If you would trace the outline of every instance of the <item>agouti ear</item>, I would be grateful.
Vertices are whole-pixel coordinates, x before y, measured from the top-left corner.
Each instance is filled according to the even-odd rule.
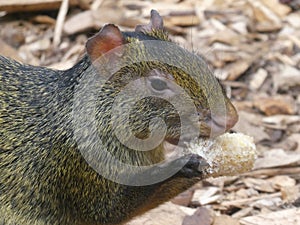
[[[102,29],[94,36],[89,39],[86,44],[86,50],[92,61],[94,61],[100,57],[107,52],[115,48],[124,44],[125,40],[121,32],[118,27],[112,24],[106,24],[108,25],[104,25]]]
[[[163,20],[162,18],[156,10],[151,10],[151,14],[150,23],[145,25],[137,25],[135,29],[136,32],[150,33],[154,30],[163,30]]]

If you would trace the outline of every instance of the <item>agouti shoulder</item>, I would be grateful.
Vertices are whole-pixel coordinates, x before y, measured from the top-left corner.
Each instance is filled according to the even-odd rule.
[[[117,26],[110,24],[104,26],[98,34],[88,40],[86,46],[86,54],[74,67],[65,71],[61,71],[21,64],[13,60],[0,56],[0,219],[0,225],[105,225],[121,224],[168,200],[190,187],[202,178],[201,168],[206,164],[198,155],[188,154],[176,154],[175,147],[168,149],[166,143],[170,143],[174,146],[187,142],[193,138],[215,136],[225,132],[233,126],[237,120],[236,111],[201,57],[188,52],[170,41],[164,29],[162,19],[158,13],[152,10],[150,24],[137,26],[134,32],[121,32]]]

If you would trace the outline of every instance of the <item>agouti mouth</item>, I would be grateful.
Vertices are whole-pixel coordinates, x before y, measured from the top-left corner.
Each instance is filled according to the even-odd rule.
[[[196,138],[207,138],[207,139],[215,137],[226,132],[226,128],[224,126],[220,125],[213,121],[208,121],[210,122],[201,122],[194,124],[194,126],[187,132],[183,134],[174,136],[170,136],[165,138],[165,141],[173,145],[179,146],[180,147],[184,147],[186,142],[187,143],[191,141]]]
[[[181,156],[182,156],[188,152],[189,153],[193,153],[188,151],[188,143],[192,142],[192,140],[196,141],[194,140],[196,139],[183,140],[179,142],[179,139],[173,139],[172,142],[168,141],[167,140],[163,141],[163,145],[165,160],[170,160],[170,161]],[[177,144],[172,144],[175,142]]]
[[[202,122],[196,125],[197,128],[198,126],[200,130],[198,135],[192,134],[186,134],[183,136],[178,136],[168,137],[164,140],[172,145],[183,147],[185,146],[185,143],[187,143],[191,141],[196,138],[203,138],[207,139],[214,138],[225,133],[233,127],[237,121],[237,118],[227,118],[226,120],[222,118],[220,118],[215,120],[211,120],[207,122]]]

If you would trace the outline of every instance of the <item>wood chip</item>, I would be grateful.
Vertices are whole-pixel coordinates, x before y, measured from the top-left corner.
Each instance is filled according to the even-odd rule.
[[[240,111],[239,114],[239,120],[235,126],[234,126],[233,130],[237,132],[241,132],[253,137],[256,143],[263,140],[268,140],[270,139],[269,135],[265,132],[263,127],[259,126],[259,124],[261,124],[259,116],[255,115],[257,114],[248,113],[244,111]]]
[[[289,14],[292,10],[290,7],[281,3],[279,2],[281,1],[267,0],[262,0],[262,3],[267,6],[270,10],[279,16],[283,18],[285,16]]]
[[[193,215],[185,217],[182,223],[182,225],[211,225],[214,219],[213,217],[213,213],[209,209],[202,207],[201,207],[197,209],[197,210]]]
[[[281,130],[287,129],[287,127],[295,123],[299,123],[300,121],[300,116],[294,115],[273,115],[275,116],[264,117],[262,120],[262,121],[266,127],[267,126],[272,127],[276,129],[283,129]]]
[[[227,215],[220,215],[222,216],[217,216],[214,221],[213,224],[214,225],[240,225],[239,221],[238,220]]]
[[[273,79],[274,83],[276,89],[284,90],[288,90],[291,87],[300,86],[300,70],[294,67],[286,65],[285,65],[281,67],[281,71],[279,71],[279,73],[273,75]]]
[[[236,218],[239,219],[243,217],[249,216],[251,213],[251,211],[254,209],[251,207],[245,207],[247,208],[242,208],[242,209],[233,214],[232,213],[232,218]]]
[[[272,183],[263,179],[253,178],[245,178],[243,182],[245,183],[247,187],[250,187],[255,189],[259,191],[270,193],[271,193],[275,192],[275,188],[272,185]]]
[[[190,203],[192,199],[193,195],[193,191],[192,190],[188,190],[180,194],[171,200],[172,203],[183,206],[188,206]]]
[[[266,214],[261,214],[254,216],[242,218],[240,221],[242,225],[262,225],[260,224],[269,225],[295,225],[300,224],[300,209],[298,208],[294,208],[292,209],[288,209],[270,213]]]
[[[227,76],[227,80],[234,81],[232,80],[237,80],[250,66],[253,63],[249,60],[240,60],[240,61],[233,63],[232,63],[228,65],[224,68],[226,74],[228,74]]]
[[[290,14],[285,18],[290,24],[291,25],[295,28],[300,28],[300,16],[298,12],[294,12],[296,13],[292,13]]]
[[[276,198],[281,196],[281,193],[277,192],[278,193],[275,193],[267,195],[262,195],[254,197],[243,199],[234,200],[230,201],[223,201],[221,204],[221,205],[226,206],[231,206],[242,207],[243,205],[247,205],[251,204],[256,201],[258,200],[265,199]]]
[[[293,202],[299,198],[300,196],[300,187],[298,186],[285,186],[281,187],[281,189],[282,197],[284,201],[289,203]]]
[[[49,10],[58,9],[60,6],[63,0],[42,0],[44,1],[38,0],[0,0],[0,11],[12,12],[16,12],[21,11],[21,12],[28,11]],[[77,4],[77,0],[70,0],[70,5],[74,5],[73,6]]]
[[[191,202],[195,205],[203,205],[208,204],[214,202],[216,202],[221,196],[216,194],[221,190],[219,188],[215,187],[209,187],[205,189],[202,189],[196,190],[194,194]]]
[[[0,55],[4,55],[3,56],[9,57],[18,61],[22,62],[22,59],[18,53],[18,51],[9,45],[4,42],[4,41],[0,39],[0,47],[1,45],[0,51]]]
[[[37,23],[46,24],[55,25],[56,21],[55,19],[49,16],[45,15],[38,15],[34,17],[33,16],[32,21]]]
[[[283,114],[292,115],[296,113],[296,110],[295,103],[294,99],[290,96],[276,95],[278,96],[264,97],[257,96],[254,101],[254,106],[264,113],[265,115],[270,116],[274,115]]]
[[[175,15],[164,17],[164,22],[166,26],[195,26],[200,24],[200,19],[194,14],[186,15],[182,14],[184,15]]]
[[[258,0],[248,0],[247,2],[251,7],[253,11],[256,22],[254,25],[257,31],[262,32],[266,32],[277,31],[282,27],[282,23],[278,16],[270,9],[260,1]]]
[[[289,154],[284,151],[285,150],[279,149],[274,149],[266,152],[264,152],[263,157],[257,159],[254,166],[255,169],[262,168],[266,168],[277,167],[288,166],[297,163],[299,163],[300,159],[300,155],[299,154],[291,153]]]
[[[183,220],[186,215],[180,208],[180,207],[176,205],[169,202],[168,202],[164,204],[152,210],[151,210],[143,215],[125,224],[128,225],[142,225],[140,224],[147,225],[171,225],[169,224],[176,225],[182,225]]]
[[[266,79],[268,75],[268,73],[265,69],[261,68],[256,72],[257,73],[252,74],[252,78],[250,82],[250,86],[251,90],[258,90],[262,85]]]
[[[270,183],[275,189],[279,190],[284,187],[293,186],[297,185],[296,184],[296,180],[290,177],[291,176],[284,175],[280,175],[282,176],[275,176],[268,179],[266,181]]]

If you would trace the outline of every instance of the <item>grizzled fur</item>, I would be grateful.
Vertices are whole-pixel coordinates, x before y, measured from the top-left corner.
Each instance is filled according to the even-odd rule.
[[[61,71],[21,64],[13,60],[0,56],[0,194],[0,224],[9,225],[107,225],[120,224],[170,199],[191,186],[201,179],[201,171],[197,171],[200,161],[193,158],[176,174],[160,183],[144,186],[127,186],[113,182],[100,175],[91,167],[87,163],[81,154],[74,136],[74,128],[72,122],[72,107],[74,103],[74,91],[80,80],[85,74],[94,72],[91,59],[96,53],[93,46],[88,48],[92,54],[88,54],[72,68],[65,71]],[[121,144],[112,133],[110,122],[107,118],[107,109],[111,106],[113,97],[116,92],[118,79],[113,86],[105,87],[106,92],[99,93],[99,100],[97,110],[97,116],[99,132],[107,149],[117,157],[127,163],[135,165],[146,165],[164,160],[163,146],[161,145],[151,151],[144,153],[132,151]],[[137,27],[135,32],[128,32],[122,33],[125,42],[130,42],[155,39],[169,41],[168,37],[162,29],[159,15],[152,12],[152,24]],[[196,101],[196,105],[208,106],[198,88],[182,78],[183,74],[178,71],[173,71],[177,83],[190,91]],[[143,131],[151,114],[146,114],[146,121],[136,120],[135,127],[139,132]],[[164,111],[163,107],[157,110],[161,115],[171,111]],[[149,107],[150,102],[144,102],[143,108]],[[210,80],[207,80],[205,85],[210,86]],[[166,68],[167,72],[172,72],[172,68]],[[117,173],[119,168],[112,168]],[[131,68],[134,72],[137,68]],[[175,135],[171,132],[167,135]],[[179,124],[175,121],[174,126]]]

